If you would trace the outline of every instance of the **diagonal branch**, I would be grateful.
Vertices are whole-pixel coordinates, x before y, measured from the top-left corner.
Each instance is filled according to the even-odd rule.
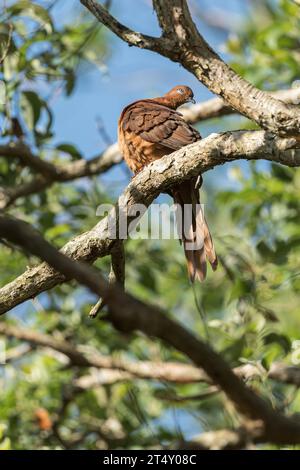
[[[131,46],[136,46],[142,48],[149,49],[155,51],[160,51],[163,43],[165,48],[167,46],[167,42],[159,38],[155,38],[132,30],[122,24],[113,17],[104,6],[94,1],[90,0],[80,0],[82,4],[88,8],[93,15],[103,24],[106,26],[119,37],[126,42]]]
[[[216,97],[200,103],[185,108],[180,111],[183,115],[186,121],[193,124],[206,120],[214,118],[218,118],[223,116],[230,115],[236,113],[236,110],[231,107],[221,98]],[[272,96],[278,100],[290,104],[299,105],[300,101],[300,87],[270,92],[265,92],[269,95]]]
[[[283,135],[291,135],[300,133],[300,108],[294,105],[285,104],[253,86],[230,68],[208,44],[200,34],[193,22],[185,0],[155,0],[154,4],[158,17],[159,23],[163,31],[163,35],[160,39],[148,38],[123,26],[100,5],[94,0],[81,0],[82,4],[89,8],[94,15],[112,31],[129,44],[157,52],[173,61],[178,62],[197,77],[202,83],[214,93],[220,96],[233,108],[241,114],[256,122],[261,127]]]
[[[42,191],[50,187],[56,182],[66,182],[88,176],[98,175],[107,171],[116,164],[121,162],[122,158],[118,150],[117,142],[109,146],[104,152],[89,160],[81,159],[75,162],[68,163],[63,166],[49,164],[54,167],[51,172],[51,179],[49,174],[39,175],[27,182],[25,182],[13,187],[0,187],[0,210],[5,209],[15,202],[18,198],[28,196]],[[183,115],[186,121],[192,124],[205,120],[223,116],[235,113],[235,110],[228,105],[222,98],[214,98],[185,108],[180,111]],[[281,90],[269,93],[284,102],[295,104],[299,103],[300,99],[300,87],[295,89]],[[24,163],[29,165],[29,161],[26,162],[24,155],[23,156],[15,150],[10,150],[10,156],[16,157],[22,159]],[[8,145],[0,147],[0,154],[7,155]],[[36,171],[41,169],[36,166],[39,165],[36,161],[38,157],[33,156],[35,159]],[[45,168],[45,174],[48,169]]]
[[[263,159],[284,164],[290,166],[300,166],[300,152],[296,149],[299,145],[296,139],[279,138],[264,131],[237,131],[220,134],[212,134],[207,138],[185,147],[149,165],[133,179],[119,199],[117,207],[130,221],[129,213],[134,204],[142,204],[147,207],[153,202],[160,192],[164,192],[171,186],[179,182],[210,170],[216,166],[239,159],[255,160]],[[0,290],[0,314],[9,310],[15,306],[64,281],[64,276],[45,265],[45,263],[24,272],[23,274]],[[78,260],[93,262],[98,258],[110,254],[117,241],[110,238],[109,224],[116,215],[115,208],[107,217],[103,219],[89,231],[76,237],[65,245],[62,250],[69,257]]]
[[[0,236],[20,245],[34,254],[49,262],[54,269],[58,269],[66,278],[72,278],[86,286],[98,295],[104,297],[110,309],[109,319],[118,330],[129,333],[139,330],[150,337],[154,337],[165,342],[191,359],[194,364],[205,371],[212,381],[223,390],[239,411],[249,419],[260,422],[260,434],[264,440],[276,443],[287,443],[291,444],[300,442],[300,422],[297,418],[285,416],[272,409],[268,403],[247,387],[232,371],[221,355],[217,354],[210,346],[173,320],[156,307],[142,302],[126,293],[117,285],[108,284],[97,270],[79,262],[75,262],[59,252],[26,223],[0,215]]]

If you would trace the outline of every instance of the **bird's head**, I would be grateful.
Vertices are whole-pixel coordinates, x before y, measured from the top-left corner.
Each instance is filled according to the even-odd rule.
[[[183,85],[179,85],[174,87],[168,92],[164,95],[164,97],[170,104],[168,105],[174,109],[186,103],[190,102],[195,103],[193,91],[187,86]]]

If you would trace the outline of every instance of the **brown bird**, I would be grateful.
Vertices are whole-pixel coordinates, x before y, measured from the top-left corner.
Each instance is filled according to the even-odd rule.
[[[129,168],[136,174],[151,162],[201,139],[199,132],[188,124],[176,110],[180,106],[189,102],[195,102],[192,90],[186,86],[176,86],[163,96],[158,98],[139,100],[125,107],[120,116],[118,128],[118,138],[120,150]],[[200,205],[199,189],[202,183],[202,178],[200,174],[199,177],[185,181],[170,189],[169,193],[182,210],[181,220],[179,225],[185,253],[190,280],[204,280],[206,275],[206,259],[215,271],[218,262],[210,232]],[[186,217],[189,208],[193,208],[190,217]],[[191,243],[198,239],[198,243],[191,248]]]

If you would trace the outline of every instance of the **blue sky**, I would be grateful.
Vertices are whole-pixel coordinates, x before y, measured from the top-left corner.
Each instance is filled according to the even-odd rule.
[[[180,66],[154,53],[130,47],[107,31],[107,39],[110,55],[106,63],[107,70],[105,74],[95,67],[87,72],[81,74],[74,93],[68,98],[62,94],[56,95],[51,105],[54,113],[55,142],[72,142],[89,158],[97,154],[106,147],[101,139],[96,124],[97,115],[101,118],[112,141],[116,140],[118,118],[123,107],[129,103],[141,98],[161,95],[177,84],[186,84],[192,88],[197,101],[207,100],[212,95],[195,77]],[[197,13],[201,8],[215,19],[221,18],[234,24],[237,15],[242,17],[246,11],[248,1],[230,0],[214,0],[191,0],[190,4],[195,19],[205,38],[225,59],[224,44],[227,38],[227,32],[207,26],[204,22],[199,19]],[[159,35],[159,28],[149,0],[113,0],[112,13],[122,22],[132,28],[151,35]],[[77,18],[83,7],[78,0],[60,0],[52,11],[58,24],[67,23]],[[200,429],[199,421],[179,411],[176,417],[184,434],[188,437]],[[127,183],[121,168],[116,168],[100,178],[107,186],[123,177],[123,186]],[[216,179],[226,174],[228,167],[223,167],[210,173],[209,177]],[[22,305],[14,310],[14,314],[20,318],[28,314],[27,308]],[[163,418],[163,424],[174,425],[174,417],[170,411]],[[219,129],[202,125],[200,129],[203,136]]]
[[[106,73],[95,67],[81,74],[75,91],[69,99],[61,94],[57,96],[51,104],[54,112],[55,142],[72,142],[82,151],[86,158],[93,157],[106,147],[97,130],[96,119],[100,117],[111,140],[115,142],[117,135],[117,124],[120,113],[124,106],[133,101],[146,97],[160,96],[177,84],[186,84],[192,88],[197,101],[205,100],[213,96],[194,76],[179,65],[155,53],[129,46],[106,29],[109,58],[105,61]],[[238,19],[243,19],[250,0],[226,0],[226,7],[223,0],[190,0],[190,7],[194,18],[206,40],[227,60],[224,47],[229,32],[210,27],[199,18],[203,12],[215,20],[220,19],[238,28]],[[151,0],[113,0],[111,11],[121,22],[136,30],[153,35],[159,35],[160,32],[155,14],[152,9]],[[84,9],[78,0],[60,0],[53,11],[57,23],[69,22],[72,18],[76,19]],[[118,193],[126,185],[127,177],[119,166],[100,178],[103,184],[108,188],[114,180]],[[223,176],[227,169],[219,168],[214,171],[214,180],[220,180],[225,185],[231,183]],[[211,126],[201,125],[200,130],[203,136],[221,129]],[[213,176],[209,174],[205,180],[209,182]]]
[[[107,31],[108,46],[111,52],[111,56],[106,63],[108,71],[106,75],[96,68],[91,71],[82,74],[74,94],[71,98],[57,97],[54,103],[56,137],[58,141],[70,141],[75,143],[87,156],[91,156],[98,152],[102,144],[96,126],[96,116],[101,117],[112,140],[116,140],[117,121],[122,108],[130,102],[144,97],[157,96],[164,93],[176,84],[186,84],[193,88],[197,100],[201,101],[211,96],[210,92],[191,74],[177,64],[154,53],[129,46]],[[112,12],[120,21],[136,30],[155,35],[159,35],[159,28],[149,0],[113,0]],[[226,14],[227,18],[238,13],[242,14],[247,2],[241,2],[237,0],[226,0],[226,11],[223,0],[193,0],[190,5],[196,13],[200,5],[207,5],[206,11],[214,13],[217,8]],[[78,0],[59,1],[53,12],[59,23],[63,17],[66,21],[75,16],[83,8]],[[223,55],[223,46],[227,36],[225,32],[208,27],[195,16],[206,39]]]

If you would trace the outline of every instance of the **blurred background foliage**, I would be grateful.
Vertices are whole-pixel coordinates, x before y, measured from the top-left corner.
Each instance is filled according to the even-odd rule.
[[[300,242],[299,207],[300,170],[260,162],[251,164],[230,164],[221,174],[221,179],[230,178],[226,187],[210,177],[205,188],[204,200],[220,258],[220,268],[213,276],[210,272],[206,283],[191,288],[187,279],[183,254],[176,240],[129,240],[126,244],[126,288],[136,296],[161,306],[173,317],[209,341],[229,362],[232,367],[247,363],[262,364],[267,371],[275,360],[291,363],[299,344]],[[88,449],[147,448],[173,444],[183,438],[188,439],[204,431],[240,425],[239,417],[221,394],[205,394],[209,387],[203,384],[177,385],[154,381],[131,380],[102,385],[86,391],[78,391],[73,386],[74,380],[87,373],[85,368],[70,366],[62,355],[46,348],[30,348],[18,358],[1,367],[0,449],[84,448]],[[52,2],[11,1],[1,14],[0,39],[0,57],[5,54],[6,44],[11,44],[0,68],[0,79],[5,82],[6,99],[0,105],[1,143],[16,139],[14,121],[18,120],[26,141],[41,158],[63,164],[84,156],[72,142],[55,142],[51,99],[58,90],[72,96],[77,80],[88,68],[109,63],[111,49],[105,31],[83,11],[61,27],[57,26],[52,13]],[[102,319],[90,320],[87,313],[95,299],[84,289],[72,282],[51,290],[3,317],[1,321],[42,332],[75,345],[87,345],[102,354],[134,360],[186,361],[184,357],[162,344],[139,335],[124,337]],[[252,0],[247,15],[234,31],[229,31],[225,47],[233,68],[262,89],[287,89],[300,77],[299,48],[300,7],[291,1]],[[9,213],[33,223],[49,241],[60,247],[72,237],[92,227],[96,222],[95,209],[98,204],[115,200],[116,190],[113,185],[111,191],[103,186],[101,176],[64,184],[56,184],[40,194],[20,199],[9,209]],[[279,385],[262,377],[251,384],[276,408],[286,412],[300,412],[300,393],[290,386]],[[7,283],[37,261],[16,248],[2,244],[0,254],[1,286]],[[2,187],[19,185],[30,178],[29,171],[18,161],[0,157],[0,183]],[[235,116],[217,119],[205,124],[213,132],[250,126],[244,118]],[[100,259],[96,264],[106,275],[109,270],[109,259]],[[17,339],[6,339],[7,353],[21,345]],[[51,425],[42,424],[49,419]]]

